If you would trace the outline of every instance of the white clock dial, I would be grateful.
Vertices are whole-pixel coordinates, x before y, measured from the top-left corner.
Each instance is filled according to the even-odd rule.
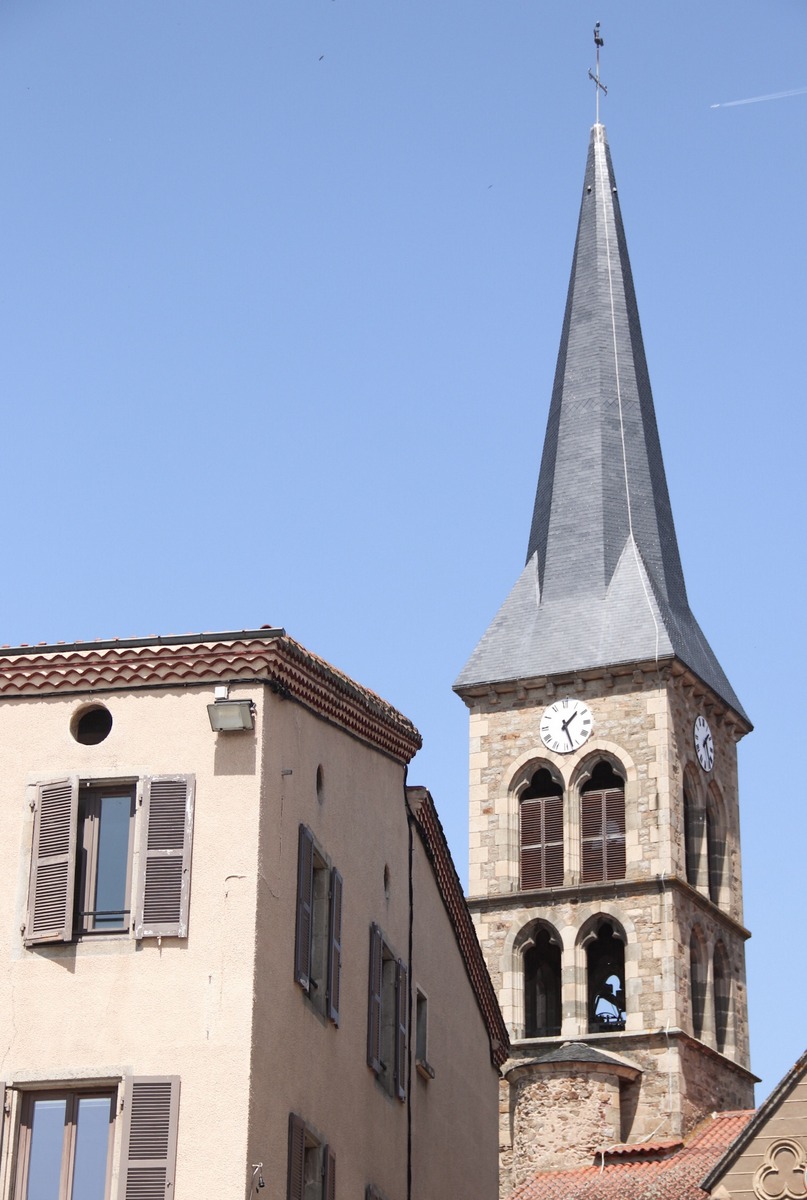
[[[593,728],[593,716],[587,705],[577,699],[565,698],[556,702],[545,709],[541,719],[540,731],[541,739],[547,748],[557,753],[569,753],[580,748],[588,740]]]
[[[695,720],[693,732],[694,744],[699,763],[704,771],[711,771],[714,764],[714,745],[711,730],[705,718],[701,714]]]

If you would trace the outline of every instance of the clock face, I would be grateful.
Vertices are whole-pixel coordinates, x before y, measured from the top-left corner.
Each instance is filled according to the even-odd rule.
[[[711,730],[705,718],[701,714],[695,720],[693,732],[694,744],[699,763],[704,771],[711,771],[714,764],[714,748]]]
[[[564,698],[547,707],[542,715],[540,729],[541,739],[547,748],[557,753],[569,753],[580,748],[588,740],[593,728],[593,717],[587,705],[576,699]]]

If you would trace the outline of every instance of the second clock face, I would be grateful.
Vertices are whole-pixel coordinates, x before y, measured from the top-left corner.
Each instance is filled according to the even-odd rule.
[[[541,739],[547,748],[557,753],[569,753],[580,748],[588,740],[593,728],[593,718],[590,709],[581,701],[569,698],[564,698],[547,707],[542,715],[540,729]]]
[[[711,730],[705,718],[701,714],[695,720],[693,732],[694,744],[699,763],[704,771],[711,771],[714,764],[714,745]]]

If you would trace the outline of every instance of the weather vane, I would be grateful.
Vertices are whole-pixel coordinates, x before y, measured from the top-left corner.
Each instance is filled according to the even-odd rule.
[[[601,35],[600,30],[600,23],[598,20],[595,25],[593,30],[596,49],[596,74],[590,68],[587,75],[595,84],[596,105],[595,109],[596,113],[596,123],[599,124],[599,109],[600,91],[607,96],[607,88],[600,80],[600,49],[604,44],[604,40]]]

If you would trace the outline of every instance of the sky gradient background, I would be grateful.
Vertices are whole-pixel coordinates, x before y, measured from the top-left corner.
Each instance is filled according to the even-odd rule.
[[[739,748],[752,1050],[761,1100],[805,1047],[804,742],[805,145],[807,0],[683,0],[673,8],[632,0],[551,4],[530,0],[83,0],[0,0],[0,378],[4,539],[0,640],[10,644],[278,625],[395,704],[418,724],[426,742],[408,777],[432,789],[463,880],[467,878],[467,724],[450,686],[523,565],[568,280],[590,126],[594,118],[592,24],[602,21],[604,104],[691,607],[757,728]],[[786,91],[800,94],[727,108],[713,105]]]

